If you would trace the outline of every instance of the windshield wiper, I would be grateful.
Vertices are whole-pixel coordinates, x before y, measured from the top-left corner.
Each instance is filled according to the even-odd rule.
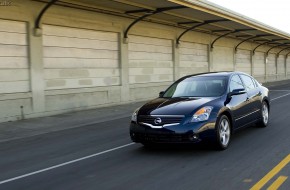
[[[175,97],[170,97],[173,98],[196,98],[198,96],[177,96]]]

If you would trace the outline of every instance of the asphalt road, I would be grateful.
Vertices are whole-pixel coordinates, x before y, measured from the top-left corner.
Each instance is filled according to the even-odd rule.
[[[189,147],[163,147],[152,150],[145,149],[142,145],[131,143],[128,133],[129,118],[123,118],[92,125],[39,135],[0,143],[0,189],[7,190],[19,189],[24,190],[43,190],[48,189],[59,190],[74,190],[132,189],[145,190],[175,189],[228,190],[269,188],[290,189],[290,157],[286,157],[290,154],[290,84],[272,87],[271,94],[272,103],[269,126],[265,128],[249,127],[234,135],[230,147],[225,151],[216,151],[204,145]]]

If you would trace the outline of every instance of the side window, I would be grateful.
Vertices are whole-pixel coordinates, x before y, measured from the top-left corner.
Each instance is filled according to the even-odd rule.
[[[256,86],[253,82],[252,78],[248,76],[244,75],[240,75],[244,83],[245,87],[247,91],[254,89]]]
[[[255,87],[258,87],[258,84],[256,80],[252,78],[253,84],[254,82]]]
[[[230,92],[231,92],[236,89],[243,89],[244,87],[240,78],[238,75],[234,75],[231,79],[230,84]]]

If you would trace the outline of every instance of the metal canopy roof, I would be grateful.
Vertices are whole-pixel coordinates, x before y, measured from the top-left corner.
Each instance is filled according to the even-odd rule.
[[[220,36],[214,40],[214,42],[224,36],[226,36],[241,40],[241,42],[249,41],[261,44],[276,46],[281,49],[289,50],[288,48],[290,41],[290,34],[285,33],[269,26],[263,24],[239,14],[205,1],[195,0],[111,0],[32,0],[34,1],[46,3],[47,6],[40,12],[46,11],[50,6],[60,6],[80,9],[90,11],[116,15],[133,19],[125,32],[125,39],[130,33],[130,29],[136,24],[141,21],[153,22],[172,26],[184,29],[184,34],[179,36],[177,40],[177,44],[182,40],[182,36],[186,34],[186,30],[190,31],[193,30]],[[35,28],[40,28],[39,24],[35,23]],[[43,14],[40,14],[38,20],[40,21]],[[215,44],[211,44],[212,48]]]

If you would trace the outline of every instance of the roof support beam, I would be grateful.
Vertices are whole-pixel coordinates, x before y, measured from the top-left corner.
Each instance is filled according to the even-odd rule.
[[[279,57],[280,53],[285,50],[290,49],[290,47],[285,47],[287,48],[284,48],[277,53],[278,58]]]
[[[245,42],[252,39],[261,37],[270,36],[268,35],[255,35],[257,36],[252,36],[248,38],[243,40],[238,44],[235,46],[235,52],[236,52],[239,46]]]
[[[287,59],[290,53],[289,51],[286,55],[286,59]]]
[[[250,37],[241,41],[240,43],[236,45],[234,49],[236,53],[238,48],[242,43],[243,43],[247,41],[258,37],[259,36],[254,36]]]
[[[135,11],[129,11],[125,13],[130,13],[145,12],[145,15],[142,16],[133,21],[127,28],[124,33],[124,38],[126,39],[128,38],[128,34],[131,28],[140,21],[148,17],[156,14],[161,13],[165,11],[173,10],[177,9],[188,8],[184,6],[174,6],[176,7],[171,7],[157,8],[155,11],[149,10],[144,9]]]
[[[238,32],[234,30],[235,31],[231,31],[224,34],[215,39],[211,44],[210,47],[211,51],[213,48],[213,46],[215,43],[217,41],[223,37],[224,37],[230,34]]]
[[[128,11],[124,12],[127,14],[138,13],[149,13],[151,12],[149,11],[154,12],[154,10],[144,9],[139,9],[141,10],[136,10]]]
[[[178,22],[178,25],[193,24],[200,23],[202,22],[194,21],[188,21],[186,22]]]
[[[272,47],[269,49],[268,50],[266,53],[267,56],[271,50],[277,47],[283,46],[288,44],[279,44],[277,45],[276,45]]]
[[[237,35],[236,37],[238,38],[247,37],[255,37],[252,35]]]
[[[220,32],[224,32],[233,31],[228,29],[227,29],[224,29],[220,30],[214,30],[210,32],[216,33]]]
[[[46,11],[54,4],[59,0],[51,0],[51,1],[46,4],[46,5],[41,11],[37,17],[35,21],[34,30],[35,30],[34,33],[35,36],[40,36],[41,34],[41,27],[40,29],[41,20]]]
[[[227,36],[227,35],[239,32],[246,31],[250,31],[255,30],[257,29],[236,29],[238,30],[234,30],[226,33],[218,37],[212,42],[210,48],[211,46],[211,51],[213,49],[214,45],[217,41],[223,37]]]
[[[261,39],[257,40],[252,40],[255,42],[263,42],[271,40],[269,39]]]
[[[253,49],[253,55],[254,55],[257,48],[263,45],[265,45],[271,42],[272,41],[267,41],[265,42],[264,42],[260,44]]]
[[[229,21],[226,19],[222,19],[218,20],[207,20],[202,23],[200,23],[189,28],[185,30],[185,31],[181,33],[177,39],[176,43],[177,47],[180,43],[180,40],[182,36],[183,36],[188,32],[198,27],[212,23],[220,22],[225,21]]]
[[[257,48],[263,45],[265,45],[272,42],[279,41],[282,39],[275,39],[273,40],[267,41],[260,44],[253,49],[253,55],[254,55]]]

